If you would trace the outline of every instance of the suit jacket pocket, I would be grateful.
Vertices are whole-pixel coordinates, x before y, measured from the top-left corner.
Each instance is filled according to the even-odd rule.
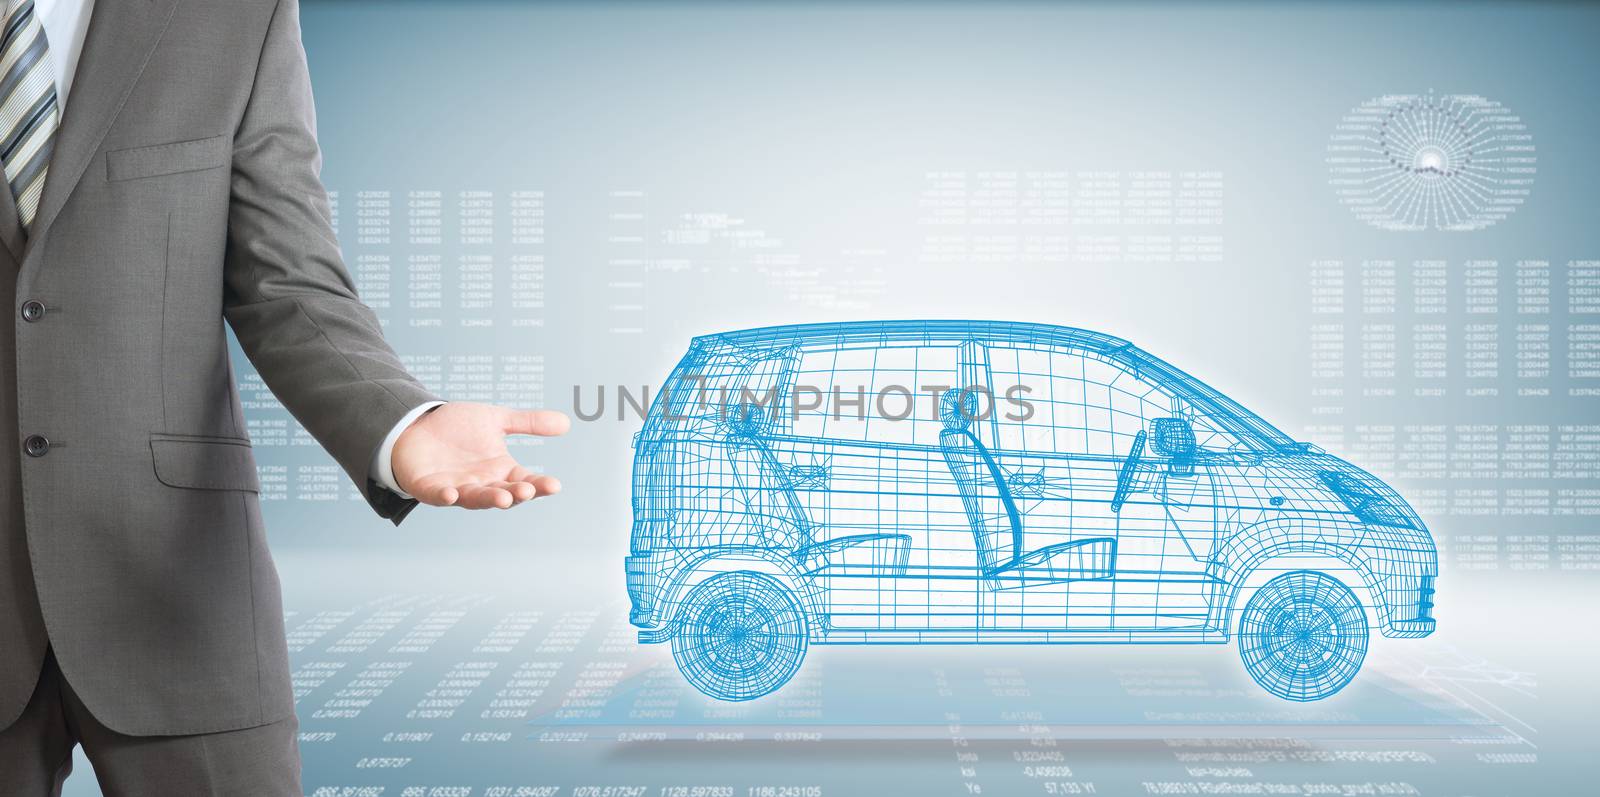
[[[223,135],[208,138],[118,150],[107,153],[107,180],[122,181],[216,168],[230,164],[230,137]]]
[[[259,480],[249,441],[241,438],[159,434],[152,434],[150,440],[155,474],[159,481],[169,486],[181,488],[260,492]]]

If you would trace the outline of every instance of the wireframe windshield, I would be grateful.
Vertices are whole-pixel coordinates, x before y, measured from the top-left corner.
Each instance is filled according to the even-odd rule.
[[[1298,447],[1298,442],[1236,401],[1176,367],[1136,347],[1130,346],[1123,351],[1123,357],[1141,372],[1155,377],[1166,387],[1198,406],[1206,409],[1213,419],[1239,434],[1245,442],[1266,451]]]

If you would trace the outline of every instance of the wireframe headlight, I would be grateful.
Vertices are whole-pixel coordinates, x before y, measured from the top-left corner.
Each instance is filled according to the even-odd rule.
[[[1359,518],[1368,524],[1403,528],[1415,528],[1415,524],[1407,513],[1392,500],[1364,481],[1345,473],[1334,471],[1322,471],[1319,476],[1326,486]]]

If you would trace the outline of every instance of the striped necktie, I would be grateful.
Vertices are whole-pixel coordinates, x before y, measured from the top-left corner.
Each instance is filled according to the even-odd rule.
[[[59,116],[56,88],[50,67],[47,41],[32,0],[10,0],[0,40],[0,157],[24,229],[30,228],[37,212],[56,133]]]

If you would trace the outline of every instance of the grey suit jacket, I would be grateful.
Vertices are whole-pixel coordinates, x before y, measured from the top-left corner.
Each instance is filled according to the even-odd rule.
[[[405,372],[355,291],[332,234],[295,0],[120,0],[97,3],[31,235],[22,231],[8,189],[0,192],[0,293],[15,322],[0,327],[0,542],[0,728],[14,722],[33,691],[48,644],[66,678],[95,716],[115,731],[138,735],[201,733],[254,726],[284,718],[293,710],[278,582],[265,542],[255,466],[227,353],[225,321],[273,393],[348,472],[381,515],[397,519],[412,506],[369,480],[368,463],[389,429],[411,408],[435,397]]]

